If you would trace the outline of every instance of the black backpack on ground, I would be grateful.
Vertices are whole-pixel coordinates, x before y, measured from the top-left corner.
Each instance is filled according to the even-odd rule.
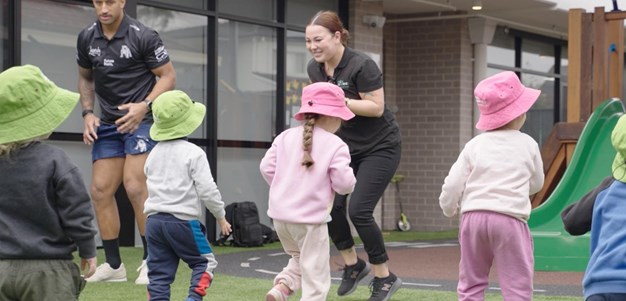
[[[246,201],[248,202],[237,202],[229,204],[225,207],[226,219],[231,225],[232,231],[231,235],[225,236],[222,235],[216,243],[218,245],[224,245],[229,236],[233,236],[230,242],[230,246],[243,247],[249,247],[262,246],[264,241],[263,232],[263,228],[259,220],[259,215],[255,202]]]
[[[272,243],[280,240],[279,239],[279,238],[275,230],[274,230],[270,227],[264,224],[261,224],[262,228],[263,238],[263,243],[266,244]]]

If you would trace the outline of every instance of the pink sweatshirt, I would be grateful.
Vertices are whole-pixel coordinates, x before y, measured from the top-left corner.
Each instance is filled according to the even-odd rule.
[[[311,156],[315,162],[311,167],[307,168],[301,164],[303,156],[303,127],[301,126],[286,130],[276,137],[271,147],[266,153],[260,164],[261,174],[270,186],[268,216],[279,221],[290,223],[319,224],[328,220],[330,210],[333,203],[334,193],[347,194],[353,191],[356,181],[353,171],[349,165],[351,161],[348,147],[339,137],[320,128],[314,126]]]

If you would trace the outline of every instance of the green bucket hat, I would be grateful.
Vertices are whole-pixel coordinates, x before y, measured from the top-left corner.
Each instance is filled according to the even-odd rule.
[[[612,166],[612,174],[615,179],[622,182],[626,182],[626,115],[622,115],[619,119],[612,132],[611,137],[611,141],[614,148],[617,152]]]
[[[35,138],[52,132],[67,118],[79,100],[79,94],[58,87],[44,75],[38,67],[31,65],[11,67],[0,74],[0,145]]]
[[[174,90],[165,92],[155,99],[152,108],[154,123],[151,127],[150,131],[150,135],[153,140],[158,141],[171,140],[188,136],[202,123],[207,108],[202,104],[191,100],[187,94],[178,90]]]

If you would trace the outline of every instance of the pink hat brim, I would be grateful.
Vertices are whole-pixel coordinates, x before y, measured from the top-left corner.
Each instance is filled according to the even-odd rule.
[[[509,105],[498,111],[488,114],[480,114],[479,120],[476,125],[477,129],[485,131],[496,129],[502,127],[529,110],[536,101],[541,93],[540,90],[529,88],[525,88],[523,93],[514,101]]]
[[[345,106],[330,106],[319,104],[315,106],[301,106],[300,110],[294,116],[295,119],[299,121],[304,121],[304,115],[308,113],[318,114],[328,116],[337,117],[345,121],[352,119],[355,115],[352,111]]]

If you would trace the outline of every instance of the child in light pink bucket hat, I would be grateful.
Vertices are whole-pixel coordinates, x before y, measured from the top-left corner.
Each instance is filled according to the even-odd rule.
[[[335,85],[323,82],[318,82],[309,85],[303,88],[302,97],[302,103],[299,112],[295,114],[294,118],[299,121],[304,120],[307,113],[313,113],[328,116],[336,117],[346,121],[354,117],[354,113],[345,105],[345,95],[343,89]]]
[[[330,287],[330,247],[327,223],[330,219],[330,215],[335,193],[346,194],[353,192],[356,181],[352,168],[350,167],[351,159],[347,144],[334,134],[344,121],[355,116],[346,106],[343,89],[330,83],[320,82],[304,86],[302,94],[302,106],[295,116],[296,120],[305,121],[302,125],[286,130],[276,137],[260,164],[261,174],[270,186],[269,195],[268,216],[273,219],[273,223],[285,252],[291,256],[289,263],[274,279],[274,285],[267,294],[265,301],[284,301],[294,292],[302,288],[301,300],[320,301],[325,300]]]
[[[510,71],[505,71],[492,76],[485,79],[478,84],[474,91],[478,108],[480,112],[480,118],[475,128],[485,131],[493,130],[502,127],[528,111],[538,98],[541,91],[523,86],[516,74]]]
[[[540,91],[523,87],[515,73],[506,71],[492,76],[480,82],[475,89],[476,100],[481,113],[477,128],[485,131],[468,142],[451,168],[443,184],[439,202],[445,216],[452,217],[458,213],[462,214],[459,235],[461,254],[458,287],[458,301],[483,300],[485,291],[489,283],[489,273],[493,262],[497,262],[499,282],[504,300],[532,300],[533,288],[533,242],[527,223],[531,210],[530,195],[537,193],[542,188],[544,181],[543,165],[538,144],[532,137],[520,131],[526,119],[526,113],[539,96]]]

